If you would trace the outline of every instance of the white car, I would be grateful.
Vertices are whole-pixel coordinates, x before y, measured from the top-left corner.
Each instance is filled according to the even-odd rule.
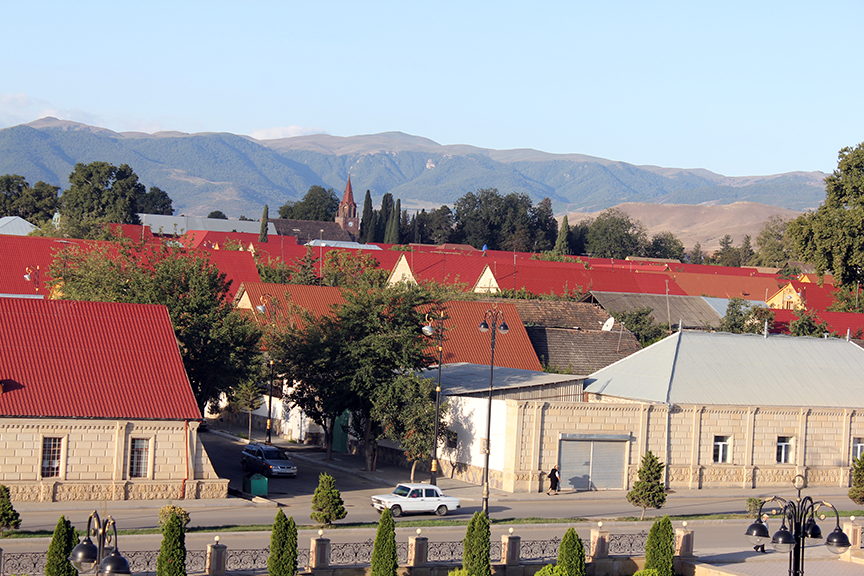
[[[429,484],[415,483],[398,484],[392,494],[383,494],[372,496],[372,506],[380,512],[387,508],[395,518],[405,513],[435,513],[440,516],[444,516],[450,511],[460,508],[460,502],[459,498],[444,495],[438,487]]]

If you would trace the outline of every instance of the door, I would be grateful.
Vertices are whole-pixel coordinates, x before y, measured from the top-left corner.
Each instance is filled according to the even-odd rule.
[[[581,438],[583,439],[561,439],[559,449],[559,465],[562,487],[578,490],[608,490],[625,488],[625,477],[626,459],[628,442],[616,439]]]

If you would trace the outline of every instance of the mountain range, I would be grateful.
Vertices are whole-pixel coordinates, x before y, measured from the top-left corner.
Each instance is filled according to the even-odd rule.
[[[685,169],[642,166],[579,154],[552,154],[530,149],[498,150],[462,145],[442,145],[425,138],[397,132],[345,137],[321,134],[263,141],[231,133],[121,132],[49,117],[0,130],[0,173],[24,175],[31,184],[41,180],[65,188],[75,164],[96,161],[130,165],[146,186],[158,186],[172,197],[177,215],[202,216],[217,208],[232,217],[258,218],[266,202],[272,213],[287,201],[300,199],[313,184],[333,188],[340,197],[350,173],[357,201],[362,205],[364,193],[368,189],[376,203],[388,191],[408,209],[431,208],[452,203],[465,194],[483,188],[496,188],[503,194],[514,192],[527,194],[534,202],[549,196],[557,213],[594,212],[623,203],[718,205],[749,201],[800,211],[815,208],[824,200],[824,172],[796,172],[764,176],[728,177],[703,169]]]

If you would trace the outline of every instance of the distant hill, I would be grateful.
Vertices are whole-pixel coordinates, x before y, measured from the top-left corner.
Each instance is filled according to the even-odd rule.
[[[77,162],[103,161],[130,164],[146,186],[159,186],[171,196],[178,213],[199,217],[217,209],[235,218],[241,214],[258,219],[266,202],[273,211],[287,201],[300,199],[312,184],[324,185],[341,193],[350,171],[356,198],[360,203],[367,188],[376,201],[387,191],[402,200],[403,208],[429,208],[451,203],[468,192],[494,187],[504,194],[514,192],[527,194],[534,201],[550,196],[556,212],[597,211],[626,202],[654,204],[729,204],[740,201],[757,202],[799,211],[817,207],[824,199],[823,172],[798,172],[769,176],[727,177],[702,169],[684,169],[640,166],[577,154],[550,154],[534,150],[492,150],[463,145],[442,146],[428,139],[396,132],[348,137],[318,135],[263,141],[227,133],[118,133],[107,129],[47,117],[37,121],[0,130],[0,174],[22,174],[31,183],[41,180],[66,188],[68,176]]]
[[[734,245],[738,246],[745,235],[750,235],[752,246],[756,249],[756,238],[768,218],[775,215],[787,220],[795,219],[802,212],[751,202],[735,202],[731,204],[719,205],[702,205],[625,203],[616,207],[627,213],[633,219],[638,220],[646,227],[649,237],[661,231],[669,231],[681,240],[688,251],[698,242],[705,252],[712,253],[720,248],[720,241],[727,233],[732,237]],[[572,225],[584,219],[596,217],[599,212],[589,213],[575,212],[568,214],[568,220]]]

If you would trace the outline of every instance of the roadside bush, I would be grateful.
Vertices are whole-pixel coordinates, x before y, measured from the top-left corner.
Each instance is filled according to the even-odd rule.
[[[558,576],[558,571],[556,565],[551,564],[547,564],[536,573],[535,576]]]
[[[323,525],[325,524],[330,525],[335,520],[344,519],[347,515],[341,493],[336,489],[334,477],[322,472],[319,476],[319,484],[314,493],[311,505],[312,511],[310,518]]]
[[[20,516],[13,506],[12,507],[10,492],[7,486],[0,484],[0,538],[2,538],[6,530],[19,528],[21,523]]]
[[[645,569],[638,571],[633,575],[636,576],[659,576],[659,574],[657,570],[653,569]]]
[[[556,572],[561,576],[586,576],[585,551],[581,539],[572,527],[566,531],[559,547],[559,551]]]
[[[45,576],[77,576],[77,571],[68,559],[73,549],[78,543],[75,530],[71,523],[65,516],[61,516],[55,528],[46,558],[45,572]]]
[[[157,576],[186,576],[185,562],[186,558],[185,533],[183,521],[180,515],[172,514],[163,527],[163,537],[157,561]]]
[[[653,569],[657,572],[656,576],[674,576],[674,533],[671,522],[668,516],[664,516],[654,522],[649,532],[645,552],[645,570]]]
[[[751,497],[746,499],[746,511],[748,515],[753,518],[758,518],[759,514],[759,510],[761,505],[763,501],[761,498]]]
[[[158,525],[164,528],[164,527],[173,515],[179,516],[182,522],[184,528],[190,523],[190,517],[188,511],[180,507],[172,505],[167,505],[160,508],[158,519]]]
[[[491,576],[490,543],[491,536],[489,519],[484,512],[475,512],[466,530],[466,536],[463,542],[463,568],[467,571],[469,576]]]
[[[848,497],[855,503],[859,505],[864,504],[864,454],[861,455],[853,461],[852,480],[852,485],[848,493]],[[0,512],[0,518],[2,518],[2,512]],[[2,529],[2,524],[0,524],[0,529]]]
[[[281,508],[276,515],[271,536],[270,553],[268,559],[268,570],[269,576],[294,576],[297,570],[298,538],[296,525],[292,517],[287,518]]]
[[[395,524],[389,509],[384,509],[379,520],[371,561],[371,576],[396,576],[398,565],[398,560],[396,543],[395,538]]]

